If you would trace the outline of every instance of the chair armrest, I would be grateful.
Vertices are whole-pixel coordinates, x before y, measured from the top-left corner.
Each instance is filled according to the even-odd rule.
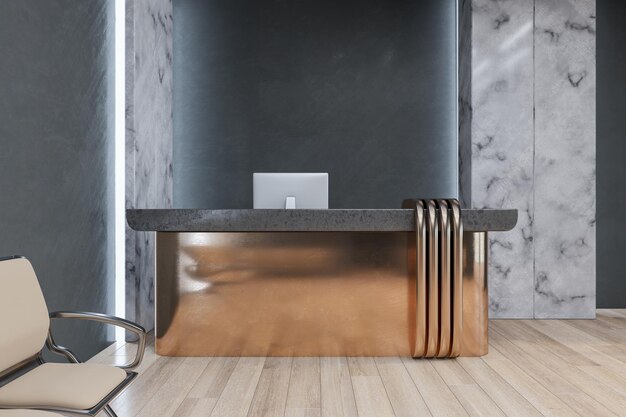
[[[138,344],[137,353],[133,361],[130,363],[119,367],[123,369],[132,369],[138,366],[142,361],[145,349],[146,341],[146,332],[144,328],[128,320],[113,316],[99,313],[68,311],[59,311],[50,313],[50,319],[73,319],[94,321],[117,326],[134,333],[138,336]],[[65,356],[70,361],[76,363],[80,362],[76,356],[70,350],[55,343],[50,331],[46,343],[49,349],[54,353]]]

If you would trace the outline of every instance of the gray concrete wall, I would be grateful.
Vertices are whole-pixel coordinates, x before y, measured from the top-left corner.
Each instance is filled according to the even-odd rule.
[[[372,0],[287,2],[275,0],[174,0],[174,206],[189,208],[252,208],[252,172],[330,172],[330,208],[397,208],[406,197],[454,197],[458,196],[456,53],[456,5],[454,0],[402,1]]]
[[[623,125],[626,114],[626,49],[623,44],[626,37],[626,3],[619,0],[597,0],[599,26],[597,42],[597,205],[598,214],[597,235],[597,303],[599,308],[626,308],[626,263],[624,259],[626,252],[626,218],[622,212],[626,205],[626,130]]]
[[[36,271],[50,310],[69,309],[114,313],[114,2],[110,0],[3,0],[0,4],[0,139],[0,256],[22,254],[30,259]],[[87,358],[105,346],[108,332],[99,325],[68,324],[58,326],[58,342],[74,348],[81,358]]]

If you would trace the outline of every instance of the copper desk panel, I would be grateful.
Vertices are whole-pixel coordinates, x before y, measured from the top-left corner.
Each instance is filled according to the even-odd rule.
[[[416,324],[415,234],[402,232],[191,233],[157,232],[156,325],[156,350],[159,355],[179,356],[411,356],[415,344]],[[486,291],[485,232],[466,233],[464,237],[463,345],[460,353],[464,356],[486,354]]]

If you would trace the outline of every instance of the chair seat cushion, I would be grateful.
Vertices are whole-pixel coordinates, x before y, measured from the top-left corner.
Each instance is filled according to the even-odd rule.
[[[24,410],[26,409],[19,410],[12,409],[8,410],[0,410],[0,417],[63,417],[62,415],[50,412],[35,410]]]
[[[0,388],[0,407],[38,407],[42,408],[57,407],[84,410],[94,407],[125,379],[127,374],[124,370],[111,366],[96,364],[71,364],[45,363]]]

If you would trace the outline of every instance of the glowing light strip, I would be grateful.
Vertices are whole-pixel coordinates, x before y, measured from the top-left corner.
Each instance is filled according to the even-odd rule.
[[[456,151],[457,185],[457,198],[461,201],[462,198],[460,185],[461,181],[461,175],[459,163],[460,153],[460,124],[461,122],[460,107],[459,103],[461,91],[460,80],[460,38],[461,34],[460,25],[460,0],[456,0],[455,3],[455,48],[456,55],[455,62],[456,75],[455,79],[456,85],[455,109],[456,119],[456,141],[457,147]]]

